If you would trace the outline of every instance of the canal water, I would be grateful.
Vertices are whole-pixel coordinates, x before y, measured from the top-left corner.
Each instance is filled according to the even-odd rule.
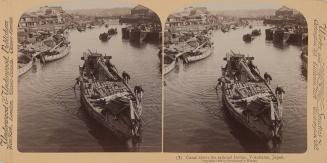
[[[262,34],[254,39],[251,43],[245,43],[242,39],[243,34],[250,33],[252,29],[241,27],[239,29],[224,33],[219,30],[213,32],[212,39],[215,46],[214,54],[203,60],[193,63],[184,65],[180,62],[177,68],[165,76],[164,99],[164,151],[173,152],[272,152],[271,145],[258,142],[256,138],[239,124],[234,121],[226,111],[222,103],[222,95],[219,88],[217,94],[215,89],[217,82],[217,78],[221,76],[221,67],[226,65],[222,58],[231,50],[243,53],[255,57],[254,63],[258,66],[262,74],[267,71],[273,78],[271,86],[274,90],[278,84],[285,89],[286,93],[283,103],[284,109],[283,113],[284,123],[282,131],[282,142],[272,150],[283,153],[301,153],[306,151],[307,145],[307,103],[306,99],[307,83],[300,54],[301,54],[301,47],[291,45],[285,46],[276,46],[271,41],[266,41],[264,31],[269,26],[264,26],[257,22],[252,28],[255,29],[261,29]]]
[[[71,43],[71,53],[63,59],[44,65],[37,63],[33,66],[32,70],[20,77],[18,83],[18,150],[24,152],[76,152],[113,151],[161,151],[162,132],[161,92],[161,77],[159,61],[157,54],[159,50],[159,43],[131,43],[127,40],[122,40],[121,33],[121,26],[115,25],[110,27],[118,27],[118,34],[114,36],[107,42],[101,42],[99,39],[99,34],[109,29],[104,27],[98,27],[81,32],[74,30],[70,31],[69,35],[69,39]],[[79,65],[82,65],[81,57],[83,52],[89,50],[105,53],[113,57],[112,61],[120,72],[124,70],[131,75],[131,79],[130,83],[132,88],[137,84],[141,84],[145,92],[143,99],[143,118],[144,122],[142,132],[142,141],[136,144],[129,141],[122,141],[118,139],[109,131],[91,119],[81,106],[79,99],[79,90],[74,91],[72,88],[75,83],[75,79],[78,75]]]

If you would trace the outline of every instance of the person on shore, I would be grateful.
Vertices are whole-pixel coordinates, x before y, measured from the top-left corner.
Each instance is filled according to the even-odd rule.
[[[122,77],[125,82],[128,83],[131,78],[129,74],[127,72],[123,71],[122,73]]]
[[[267,83],[270,84],[270,83],[272,79],[271,75],[266,72],[264,74],[264,78]]]
[[[136,83],[136,86],[134,88],[134,92],[136,96],[139,100],[140,102],[143,96],[143,93],[144,91],[141,85],[137,85]]]
[[[282,103],[283,100],[283,96],[285,93],[284,89],[280,86],[277,85],[276,90],[275,88],[275,93],[277,97],[280,101]]]

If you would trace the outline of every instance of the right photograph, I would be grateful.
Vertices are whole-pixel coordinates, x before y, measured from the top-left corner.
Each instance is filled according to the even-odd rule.
[[[163,152],[189,152],[260,153],[305,153],[307,148],[307,81],[308,31],[306,19],[301,12],[289,6],[257,2],[247,3],[210,2],[194,4],[181,9],[169,15],[165,23],[164,34],[163,59],[164,89],[164,107]]]

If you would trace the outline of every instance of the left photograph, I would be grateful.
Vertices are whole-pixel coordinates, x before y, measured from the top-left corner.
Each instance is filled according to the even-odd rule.
[[[98,1],[81,1],[54,3],[35,7],[23,13],[19,21],[17,37],[18,36],[18,122],[17,144],[19,152],[160,152],[162,148],[162,143],[161,72],[161,49],[162,31],[159,17],[150,9],[142,5],[121,3],[100,0]]]

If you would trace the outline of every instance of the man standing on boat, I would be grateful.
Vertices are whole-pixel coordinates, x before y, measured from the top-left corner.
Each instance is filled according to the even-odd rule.
[[[264,78],[267,83],[270,84],[270,82],[272,79],[271,75],[266,72],[264,74]]]
[[[127,72],[123,71],[122,73],[122,77],[125,82],[128,83],[128,81],[129,81],[131,77],[130,76]]]
[[[275,88],[275,93],[277,97],[280,101],[282,104],[283,98],[283,94],[285,94],[285,92],[283,88],[277,85],[276,90]]]
[[[143,93],[144,91],[141,85],[137,85],[136,83],[136,86],[134,88],[134,92],[136,96],[139,100],[140,102],[143,96]]]
[[[116,66],[115,68],[115,64],[114,66],[110,61],[111,58],[112,60],[112,57],[110,56],[106,59],[105,64],[110,72],[111,69],[115,69],[117,72]]]
[[[253,73],[256,71],[254,70],[258,68],[253,64],[252,60],[250,60],[248,65],[252,73]]]

